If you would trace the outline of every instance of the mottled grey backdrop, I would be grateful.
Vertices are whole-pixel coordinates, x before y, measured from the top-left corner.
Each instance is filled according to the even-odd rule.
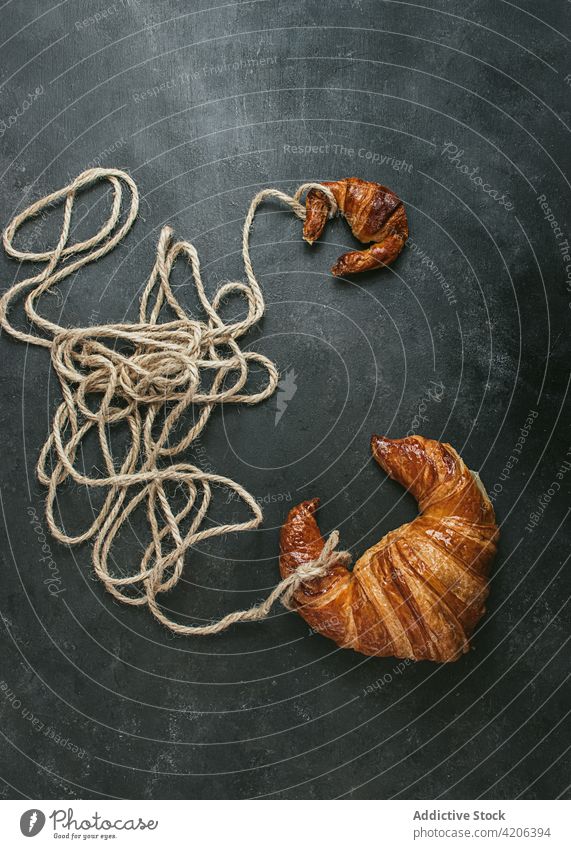
[[[2,338],[1,570],[0,793],[5,797],[279,797],[546,798],[568,793],[564,738],[565,536],[571,461],[566,408],[571,266],[566,258],[569,155],[569,5],[562,0],[288,2],[185,2],[178,0],[7,1],[1,8],[0,87],[1,222],[94,163],[128,169],[142,192],[141,217],[122,247],[63,286],[41,309],[71,325],[132,318],[164,222],[197,245],[210,293],[220,281],[241,277],[240,228],[250,197],[268,184],[291,192],[300,181],[357,176],[386,183],[404,198],[412,240],[393,268],[345,283],[329,277],[328,267],[354,241],[342,221],[330,225],[322,244],[311,249],[301,241],[299,221],[270,203],[255,220],[252,257],[267,298],[267,315],[245,343],[273,357],[288,384],[285,412],[278,418],[276,397],[260,406],[216,411],[195,457],[201,465],[236,478],[266,503],[263,529],[206,544],[189,558],[185,581],[165,602],[183,622],[206,621],[261,598],[276,581],[278,529],[291,503],[320,494],[323,530],[340,527],[343,544],[356,554],[415,513],[415,504],[368,459],[371,432],[399,436],[415,431],[452,442],[493,493],[502,536],[489,605],[470,654],[450,667],[365,658],[311,634],[302,619],[278,608],[266,623],[241,626],[217,638],[175,639],[142,610],[117,605],[92,575],[89,545],[69,550],[44,536],[43,493],[32,472],[60,394],[45,351]],[[87,494],[76,489],[61,504],[70,528],[86,527],[93,512]],[[57,212],[21,234],[30,246],[52,244],[59,228]],[[103,214],[97,190],[82,197],[90,233]],[[183,267],[175,273],[178,295],[192,307],[190,276]],[[27,272],[1,256],[3,288]],[[220,496],[220,516],[237,517],[240,509]],[[116,563],[136,561],[133,546],[124,545]]]

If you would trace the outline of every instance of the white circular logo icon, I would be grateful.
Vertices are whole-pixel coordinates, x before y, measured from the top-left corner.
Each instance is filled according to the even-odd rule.
[[[44,827],[46,819],[44,813],[38,809],[31,809],[22,814],[20,821],[20,828],[23,835],[29,837],[37,836]]]

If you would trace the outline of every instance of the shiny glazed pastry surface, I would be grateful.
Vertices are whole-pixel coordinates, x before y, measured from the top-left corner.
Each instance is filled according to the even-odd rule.
[[[408,226],[406,212],[401,201],[393,191],[378,183],[365,181],[358,178],[348,178],[334,182],[326,182],[322,184],[330,189],[336,199],[339,210],[344,216],[356,238],[363,243],[374,243],[367,249],[345,253],[337,261],[331,270],[336,277],[373,269],[392,263],[401,252],[408,237]],[[329,206],[325,194],[316,189],[311,189],[306,198],[306,217],[304,227],[304,238],[310,245],[319,238],[325,227],[329,212]]]
[[[312,628],[345,648],[351,648],[367,655],[388,656],[444,662],[457,660],[469,647],[469,636],[485,611],[489,568],[496,551],[498,531],[492,506],[478,477],[473,474],[450,445],[418,436],[395,440],[373,435],[371,445],[375,459],[390,476],[407,488],[418,501],[420,516],[389,533],[364,553],[351,572],[343,565],[333,563],[324,576],[303,584],[294,593],[294,607]],[[291,510],[280,534],[280,570],[283,579],[300,565],[317,558],[325,544],[314,516],[319,502],[318,498],[301,503]]]

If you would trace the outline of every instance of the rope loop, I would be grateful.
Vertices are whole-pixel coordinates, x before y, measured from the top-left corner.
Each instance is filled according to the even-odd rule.
[[[303,195],[313,189],[317,190],[326,197],[329,207],[329,211],[328,216],[330,219],[335,217],[338,212],[338,203],[333,193],[330,188],[322,184],[315,182],[308,182],[299,186],[293,196],[294,200],[300,205],[304,213],[298,217],[305,219],[306,212],[305,207],[301,206],[300,202]]]
[[[258,206],[269,197],[284,203],[302,220],[306,214],[300,200],[304,192],[318,187],[327,197],[332,215],[338,208],[331,191],[317,183],[302,184],[292,197],[276,189],[263,189],[252,200],[242,228],[242,253],[247,282],[225,282],[209,300],[202,280],[198,255],[192,243],[175,241],[171,227],[161,229],[154,265],[141,297],[138,322],[64,328],[38,313],[37,300],[59,283],[113,250],[130,230],[138,213],[139,197],[136,184],[126,172],[117,169],[95,168],[85,171],[66,186],[37,201],[13,218],[2,235],[5,252],[21,262],[44,263],[42,270],[11,287],[0,300],[0,326],[18,340],[50,349],[52,365],[59,379],[62,396],[37,464],[38,480],[47,488],[46,521],[57,542],[72,545],[92,541],[94,571],[114,598],[128,605],[146,605],[161,623],[177,634],[216,634],[235,622],[262,619],[279,598],[288,607],[299,584],[319,576],[332,562],[346,557],[333,551],[339,537],[332,533],[319,559],[283,580],[260,606],[230,614],[211,626],[184,626],[168,617],[156,599],[181,579],[186,552],[203,540],[258,527],[262,519],[261,507],[249,492],[228,477],[205,471],[179,458],[200,436],[217,404],[256,404],[273,395],[279,375],[273,361],[260,353],[242,350],[237,341],[255,325],[264,313],[265,302],[250,259],[250,231]],[[113,191],[108,219],[92,237],[70,243],[72,215],[79,192],[105,180]],[[56,508],[63,487],[72,485],[105,492],[89,527],[75,534],[66,532]],[[136,570],[129,575],[113,566],[112,546],[139,506],[145,510],[151,536]],[[52,250],[24,251],[14,246],[15,237],[24,224],[57,203],[63,203],[63,220],[57,244]],[[174,263],[181,257],[189,263],[203,318],[190,317],[172,290],[170,279]],[[216,486],[228,490],[249,509],[248,520],[220,525],[206,519]],[[89,474],[77,464],[84,440],[96,437],[103,465]],[[245,317],[226,324],[219,309],[229,295],[243,299]],[[15,328],[9,321],[10,308],[21,297],[32,333]],[[266,372],[264,384],[255,391],[246,389],[252,363]],[[119,426],[128,433],[127,449],[117,456],[112,444],[112,432]],[[162,313],[168,306],[173,317],[165,320]],[[173,499],[172,484],[176,485],[178,497]]]

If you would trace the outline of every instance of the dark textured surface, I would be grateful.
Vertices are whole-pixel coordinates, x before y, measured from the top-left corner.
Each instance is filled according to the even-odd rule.
[[[370,432],[399,436],[413,430],[452,442],[493,492],[502,535],[487,613],[468,656],[448,667],[365,658],[310,634],[301,618],[277,609],[268,623],[242,626],[216,638],[174,639],[144,611],[117,605],[91,574],[89,545],[70,550],[47,540],[60,579],[51,595],[33,511],[41,518],[43,494],[32,472],[59,396],[46,351],[2,338],[2,548],[1,795],[10,797],[277,797],[548,798],[566,794],[564,679],[568,655],[564,615],[569,443],[566,408],[571,270],[562,256],[568,205],[569,6],[563,0],[382,2],[197,4],[179,0],[12,2],[3,5],[0,83],[2,226],[26,203],[60,186],[91,163],[128,168],[143,194],[142,215],[124,246],[80,275],[43,309],[72,325],[135,317],[137,294],[150,268],[159,227],[167,220],[199,249],[209,287],[241,276],[240,223],[255,190],[270,184],[291,191],[302,180],[357,176],[385,183],[403,197],[409,214],[411,243],[392,268],[348,283],[331,279],[327,268],[354,242],[342,221],[329,226],[321,246],[302,244],[299,221],[270,204],[255,221],[253,259],[268,300],[266,317],[245,343],[272,356],[283,373],[295,369],[297,390],[276,426],[276,397],[260,406],[217,411],[202,442],[199,462],[233,477],[267,502],[263,529],[206,545],[187,566],[187,581],[166,602],[185,621],[207,620],[261,598],[277,579],[277,530],[291,503],[320,494],[322,529],[340,528],[343,546],[357,553],[414,514],[414,503],[368,459]],[[74,492],[70,524],[84,528],[92,512],[84,492]],[[58,226],[41,221],[29,235],[30,244],[49,244]],[[1,257],[3,287],[25,271]],[[8,120],[39,85],[44,90],[15,123]],[[552,230],[538,199],[542,194],[564,234]],[[220,515],[238,515],[221,497]]]

